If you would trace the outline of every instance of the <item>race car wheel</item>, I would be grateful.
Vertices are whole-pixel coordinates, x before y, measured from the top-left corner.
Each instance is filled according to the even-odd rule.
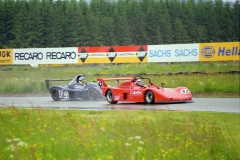
[[[53,100],[56,101],[60,101],[61,99],[59,96],[59,92],[57,88],[53,88],[51,94]]]
[[[145,97],[145,101],[147,104],[151,104],[154,103],[154,96],[153,92],[149,90],[149,91],[146,92]]]
[[[76,93],[72,92],[69,92],[69,99],[72,100],[76,100],[77,98]]]
[[[95,100],[96,98],[96,91],[92,88],[91,87],[88,91],[88,99],[91,100]]]
[[[119,101],[114,101],[113,98],[114,96],[111,90],[108,90],[106,94],[106,98],[108,102],[108,103],[113,104],[115,104]]]

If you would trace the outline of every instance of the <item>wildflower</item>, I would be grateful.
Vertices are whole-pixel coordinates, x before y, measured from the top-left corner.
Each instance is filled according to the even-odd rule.
[[[100,130],[105,131],[105,128],[103,127],[100,128],[102,129]]]
[[[132,138],[134,137],[130,137],[130,138],[127,139],[129,140],[134,139]]]
[[[14,138],[13,141],[21,141],[21,139],[19,138]]]
[[[139,136],[135,136],[135,139],[141,139],[141,137]]]
[[[140,150],[144,150],[143,149],[142,147],[138,147],[139,152]]]
[[[139,141],[140,144],[144,144],[144,142],[143,141]]]
[[[14,158],[14,155],[12,154],[8,157],[10,158]]]
[[[129,143],[125,143],[126,146],[130,146],[132,144]]]
[[[22,141],[20,142],[18,142],[17,145],[20,146],[24,146],[22,147],[27,146],[28,146],[28,144]]]
[[[12,151],[13,153],[14,149],[14,146],[12,144],[8,146],[7,149],[8,150]]]

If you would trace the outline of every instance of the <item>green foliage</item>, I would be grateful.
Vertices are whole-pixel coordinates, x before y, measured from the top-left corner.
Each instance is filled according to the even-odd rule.
[[[63,0],[65,1],[58,0],[54,1],[50,0],[25,0],[21,1],[9,0],[0,0],[0,48],[17,48],[56,47],[89,46],[112,45],[120,45],[147,44],[151,45],[158,44],[187,43],[239,41],[239,5],[238,0],[234,2],[224,2],[221,0],[214,1],[208,0],[207,1],[199,0],[196,2],[193,0],[182,1],[178,0],[119,0],[115,1],[109,0]]]
[[[214,113],[175,112],[137,111],[126,112],[124,111],[78,111],[44,110],[40,108],[32,110],[28,109],[18,109],[13,106],[5,109],[0,109],[0,129],[1,133],[0,142],[0,159],[111,159],[176,159],[239,159],[238,144],[240,143],[239,130],[239,114]]]

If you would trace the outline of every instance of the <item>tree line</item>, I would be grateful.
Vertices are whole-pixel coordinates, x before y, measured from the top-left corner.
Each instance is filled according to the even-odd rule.
[[[141,45],[146,44],[150,45],[161,44],[193,43],[214,42],[239,41],[239,7],[240,3],[236,0],[234,3],[224,2],[221,0],[125,0],[90,0],[92,1],[81,0],[0,0],[0,48],[23,48],[46,47],[67,47],[90,46],[131,45]]]

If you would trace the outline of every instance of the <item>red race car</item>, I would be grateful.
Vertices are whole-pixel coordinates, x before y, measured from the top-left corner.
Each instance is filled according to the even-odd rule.
[[[119,102],[119,101],[126,102],[144,102],[148,104],[157,103],[166,103],[187,102],[192,102],[192,95],[189,89],[185,87],[169,88],[164,88],[164,83],[161,83],[162,86],[160,87],[156,85],[148,78],[143,77],[139,76],[134,76],[134,77],[112,78],[97,78],[98,82],[98,85],[101,87],[102,91],[102,95],[105,96],[107,101],[111,104],[115,104]],[[111,86],[107,84],[106,85],[106,81],[115,81],[115,86]]]

